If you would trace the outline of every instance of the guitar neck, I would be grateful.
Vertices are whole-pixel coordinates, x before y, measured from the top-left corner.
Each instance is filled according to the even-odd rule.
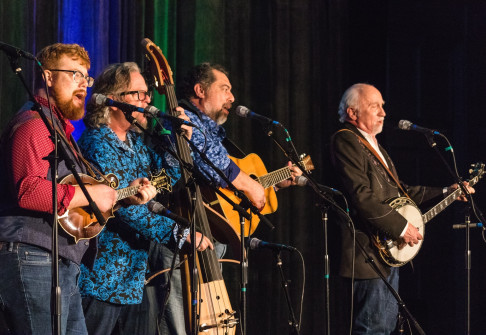
[[[275,171],[269,173],[265,175],[258,177],[257,180],[265,189],[269,187],[273,186],[291,177],[291,171],[289,167],[287,166]]]
[[[445,209],[457,199],[463,190],[459,187],[458,188],[446,197],[440,202],[439,203],[424,214],[422,216],[424,223],[425,224]],[[475,177],[469,181],[469,185],[472,186],[478,182],[479,178],[480,177]]]

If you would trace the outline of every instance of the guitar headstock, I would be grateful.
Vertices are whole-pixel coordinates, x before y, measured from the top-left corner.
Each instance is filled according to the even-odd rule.
[[[474,184],[475,183],[482,177],[485,171],[484,172],[485,165],[484,163],[478,162],[479,163],[472,164],[470,170],[469,169],[470,177],[470,184]],[[475,181],[472,183],[471,182],[471,181]]]
[[[301,154],[303,155],[300,155],[300,160],[299,164],[301,169],[303,168],[306,172],[310,172],[310,171],[315,169],[310,156],[305,154]]]
[[[151,74],[153,77],[155,87],[159,94],[165,94],[165,85],[168,84],[173,85],[173,74],[171,69],[165,57],[162,52],[163,51],[148,38],[144,38],[141,43],[145,50],[145,55],[148,59],[150,64]]]

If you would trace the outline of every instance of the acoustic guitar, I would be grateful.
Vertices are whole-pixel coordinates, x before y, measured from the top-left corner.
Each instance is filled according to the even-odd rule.
[[[89,206],[65,210],[67,211],[63,215],[58,217],[58,222],[65,232],[74,238],[76,243],[84,239],[90,239],[98,235],[105,226],[99,223],[89,207]],[[172,192],[171,179],[163,169],[157,175],[153,175],[150,182],[156,189],[158,193],[163,192]],[[106,179],[97,179],[85,174],[80,174],[81,179],[86,186],[91,185],[105,184],[115,189],[119,186],[119,181],[115,174],[111,174],[105,175]],[[131,186],[117,190],[117,204],[109,211],[101,213],[106,221],[114,216],[114,212],[119,208],[118,202],[137,193],[140,186]],[[72,174],[63,178],[59,183],[74,186],[79,186]]]
[[[462,192],[461,188],[458,188],[446,197],[435,206],[423,214],[412,200],[407,197],[401,197],[393,198],[387,201],[390,206],[407,219],[408,222],[415,226],[423,237],[425,236],[425,224],[453,203]],[[402,249],[398,249],[399,241],[388,239],[380,234],[375,234],[372,239],[383,261],[390,266],[395,267],[399,267],[411,261],[418,253],[423,243],[424,239],[417,241],[420,242],[412,247],[407,244]],[[470,171],[470,175],[469,186],[473,186],[477,183],[484,173],[484,163],[475,163]]]
[[[287,166],[269,173],[268,173],[262,160],[257,154],[250,154],[241,159],[229,156],[239,168],[261,184],[265,190],[266,203],[260,214],[265,215],[277,211],[278,203],[275,191],[273,186],[291,177],[291,169]],[[218,219],[213,212],[219,213],[219,219],[225,220],[232,228],[236,232],[240,232],[240,220],[238,212],[234,211],[232,206],[218,194],[205,189],[206,207],[211,210],[207,213],[210,218]],[[254,233],[261,219],[256,215],[252,214],[251,221],[246,220],[245,225],[245,238]],[[308,171],[314,170],[314,166],[310,157],[305,155],[301,158],[300,167]],[[235,203],[240,203],[241,200],[231,191],[228,189],[219,188],[222,193],[223,193]],[[221,230],[221,221],[217,221],[210,220],[212,227],[215,232]],[[218,240],[218,236],[215,235]]]

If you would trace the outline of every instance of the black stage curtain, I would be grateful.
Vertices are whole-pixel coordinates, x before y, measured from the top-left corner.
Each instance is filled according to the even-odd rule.
[[[438,155],[427,143],[421,134],[396,130],[399,119],[408,119],[422,126],[436,129],[447,136],[453,146],[460,175],[467,179],[469,164],[486,159],[485,120],[482,110],[484,92],[486,88],[486,3],[479,1],[424,1],[346,0],[258,0],[206,1],[184,0],[171,5],[174,9],[174,50],[170,51],[175,63],[172,67],[177,80],[192,64],[205,60],[225,65],[229,70],[237,105],[244,105],[285,125],[299,152],[310,154],[317,169],[312,174],[322,184],[334,186],[338,184],[331,172],[328,151],[329,138],[338,127],[337,108],[342,92],[353,83],[364,82],[375,85],[382,93],[386,102],[387,126],[379,139],[392,156],[402,179],[409,184],[449,185],[454,182]],[[276,227],[272,232],[261,223],[255,235],[263,240],[289,244],[301,250],[305,263],[305,274],[298,253],[282,253],[284,274],[289,281],[290,298],[297,316],[302,313],[301,334],[324,334],[327,320],[331,323],[332,334],[347,334],[349,295],[337,274],[339,238],[338,218],[329,210],[328,237],[331,266],[331,319],[325,318],[324,237],[320,208],[308,187],[278,191],[279,209],[268,217]],[[466,319],[465,232],[452,230],[452,224],[464,222],[464,205],[455,204],[428,224],[425,242],[412,267],[408,264],[401,269],[401,296],[427,334],[464,334]],[[248,294],[248,334],[284,334],[288,332],[289,314],[274,256],[271,251],[260,250],[250,254]],[[228,135],[246,151],[260,154],[270,172],[283,166],[288,160],[257,122],[231,115],[226,125]],[[483,334],[486,328],[486,320],[483,316],[486,272],[482,261],[486,247],[479,230],[471,231],[472,266],[471,277],[471,328],[473,334]],[[0,57],[1,127],[21,104],[24,96],[5,59]],[[11,26],[20,37],[42,28],[27,18],[9,17],[6,3],[0,2],[2,21],[1,41],[8,34],[21,47],[33,43],[13,38]],[[151,15],[155,1],[140,2],[145,20],[124,27],[122,37],[152,34],[158,29]],[[238,307],[239,276],[237,267],[225,264],[224,273],[234,309]],[[45,30],[34,35],[42,46],[56,41],[57,35]],[[55,27],[57,8],[38,6],[43,16]],[[142,53],[138,45],[125,45],[122,54],[134,56],[140,62]],[[479,208],[484,207],[485,187],[478,183],[476,201]],[[452,165],[451,153],[439,142],[440,151]],[[302,312],[299,303],[304,274],[306,281]],[[134,6],[129,0],[120,6]]]

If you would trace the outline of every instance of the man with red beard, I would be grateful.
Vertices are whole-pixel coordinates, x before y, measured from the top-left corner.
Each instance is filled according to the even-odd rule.
[[[54,146],[49,133],[38,112],[32,110],[34,103],[30,100],[20,110],[6,128],[0,141],[0,186],[2,190],[0,197],[0,287],[0,314],[6,319],[11,332],[15,334],[52,334],[51,317],[51,263],[53,207],[51,166],[46,157],[53,153]],[[93,86],[93,79],[88,74],[90,59],[85,49],[77,44],[64,44],[58,43],[43,48],[37,56],[44,70],[37,75],[35,100],[42,106],[42,111],[63,140],[59,142],[64,148],[78,172],[86,173],[86,168],[78,152],[77,146],[71,135],[74,129],[70,121],[83,118],[87,87]],[[82,258],[89,245],[88,240],[82,240],[78,243],[63,230],[59,228],[59,279],[61,291],[61,322],[60,329],[62,334],[87,334],[77,283]],[[58,215],[64,214],[67,210],[88,205],[88,201],[80,188],[60,183],[57,187],[57,205]],[[117,195],[115,190],[105,185],[88,185],[87,190],[102,213],[111,210],[115,203]],[[155,195],[155,190],[147,180],[136,180],[133,184],[142,184],[138,194],[127,200],[133,203],[144,203]],[[59,157],[58,172],[60,179],[71,174],[64,157]],[[6,329],[0,329],[0,333],[7,333]]]

